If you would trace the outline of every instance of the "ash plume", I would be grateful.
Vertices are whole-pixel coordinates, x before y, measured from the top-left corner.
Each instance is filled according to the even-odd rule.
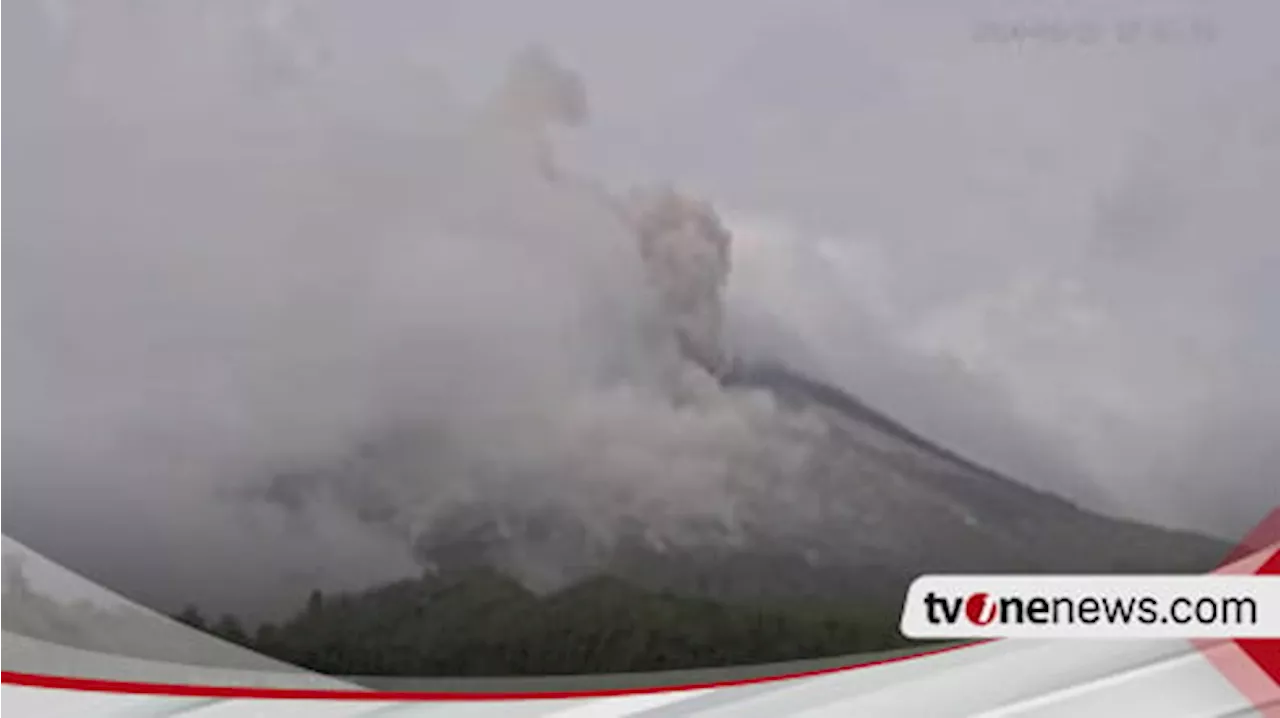
[[[529,159],[547,179],[557,179],[559,172],[555,163],[551,132],[556,127],[575,128],[587,122],[590,113],[584,84],[577,74],[559,64],[553,54],[545,46],[535,45],[526,48],[511,58],[503,83],[490,100],[478,125],[484,144],[529,154]]]
[[[731,267],[730,247],[732,239],[709,204],[683,196],[668,188],[633,193],[628,206],[638,236],[640,253],[660,294],[661,301],[683,350],[689,358],[715,374],[721,374],[727,368],[721,337],[724,312],[722,295]]]
[[[163,0],[11,1],[10,174],[5,362],[12,375],[4,431],[11,536],[145,603],[177,609],[191,600],[242,615],[294,609],[309,591],[369,586],[469,557],[501,566],[533,587],[556,586],[641,546],[654,553],[751,545],[766,533],[788,578],[837,557],[912,571],[937,555],[1025,568],[1061,544],[1071,560],[1141,543],[1123,531],[1081,544],[1099,524],[1078,522],[1079,512],[888,433],[871,405],[979,464],[1076,501],[1095,482],[1105,495],[1089,508],[1172,523],[1220,512],[1234,534],[1269,496],[1275,403],[1270,267],[1273,163],[1271,117],[1242,102],[1213,124],[1144,100],[1149,67],[1130,65],[1117,85],[1110,59],[1074,80],[1067,66],[1009,63],[945,26],[944,55],[919,46],[943,40],[908,12],[886,24],[777,8],[653,10],[502,13],[397,1],[376,10],[343,0],[202,2],[197,9]],[[735,382],[738,367],[762,356],[857,392],[868,406],[813,408],[832,393],[775,372],[754,387]],[[1128,181],[1122,151],[1148,124],[1188,116]],[[735,43],[792,15],[809,17],[775,43]],[[1199,217],[1173,252],[1153,252],[1180,218]],[[1217,166],[1195,148],[1235,127]],[[1108,246],[1104,263],[1072,237],[1094,233]],[[1098,185],[1123,187],[1088,220]],[[1222,89],[1220,69],[1195,81]],[[1266,98],[1274,77],[1247,84]],[[1184,177],[1152,192],[1150,177]],[[535,38],[575,59],[568,68]]]
[[[763,394],[724,392],[713,375],[726,361],[718,337],[730,238],[709,207],[665,189],[615,197],[600,185],[557,168],[551,152],[553,128],[584,123],[588,106],[581,79],[538,46],[518,54],[489,100],[468,107],[430,86],[364,87],[367,68],[397,67],[402,58],[323,52],[324,64],[289,74],[270,93],[244,80],[249,67],[205,25],[267,32],[233,3],[202,18],[145,6],[138,24],[85,12],[74,19],[75,43],[53,26],[34,27],[42,83],[20,117],[28,181],[12,200],[10,369],[24,378],[9,400],[23,407],[4,427],[17,536],[161,606],[203,593],[210,604],[250,613],[289,603],[302,588],[360,585],[417,571],[422,541],[446,518],[484,504],[581,516],[586,546],[608,547],[628,521],[645,524],[654,540],[687,540],[691,520],[729,537],[741,521],[733,496],[743,486],[765,487],[803,460],[806,419],[783,412]],[[543,554],[510,558],[546,583],[591,555],[567,556],[551,543]],[[365,133],[360,117],[395,117],[406,101],[420,110],[409,123]],[[75,537],[26,518],[57,514],[83,527]],[[192,42],[168,65],[149,62],[181,36]],[[361,97],[360,116],[332,101],[347,95]],[[233,587],[259,585],[254,598]]]
[[[274,477],[260,494],[297,512],[318,498],[331,500],[413,547],[418,559],[436,566],[436,535],[470,534],[477,547],[472,558],[499,565],[535,588],[552,588],[604,565],[626,527],[642,526],[645,539],[655,544],[731,541],[743,531],[738,499],[742,491],[767,492],[794,472],[818,426],[809,418],[783,411],[763,393],[726,393],[717,380],[730,366],[721,339],[723,290],[729,274],[731,237],[710,205],[667,187],[637,189],[616,198],[591,181],[557,169],[547,129],[584,120],[586,102],[579,79],[540,47],[517,55],[499,92],[484,106],[470,138],[480,156],[535,169],[531,181],[580,200],[612,217],[629,244],[612,258],[640,273],[639,307],[630,318],[630,335],[615,338],[626,350],[620,364],[610,360],[597,381],[522,409],[512,393],[499,397],[479,423],[463,425],[456,414],[392,427],[388,440],[376,439],[335,473],[320,466]],[[529,529],[530,513],[553,527],[543,541],[525,537],[496,549],[490,544],[512,536],[514,523]],[[450,538],[444,546],[457,556],[458,542]]]

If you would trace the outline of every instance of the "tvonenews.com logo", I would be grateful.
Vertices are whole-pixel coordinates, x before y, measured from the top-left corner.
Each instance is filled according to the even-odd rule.
[[[922,638],[1041,637],[1145,637],[1150,638],[1280,636],[1280,576],[1079,576],[995,577],[931,576],[916,580],[908,594],[901,627],[905,636]]]
[[[927,620],[933,624],[954,624],[962,618],[975,626],[987,626],[994,623],[1044,625],[1062,623],[1096,624],[1100,622],[1152,624],[1179,624],[1224,622],[1231,625],[1254,624],[1257,620],[1257,602],[1251,597],[1179,597],[1170,602],[1166,610],[1161,611],[1161,600],[1152,596],[1120,598],[1086,596],[1081,598],[1063,596],[1053,597],[1039,596],[1028,598],[1013,596],[996,597],[987,592],[974,592],[965,597],[946,597],[930,591],[924,597]]]

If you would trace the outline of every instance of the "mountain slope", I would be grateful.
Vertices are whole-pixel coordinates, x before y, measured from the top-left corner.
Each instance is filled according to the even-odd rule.
[[[418,555],[429,569],[423,577],[324,600],[316,593],[307,609],[280,625],[264,627],[254,639],[230,637],[266,654],[324,672],[371,675],[536,675],[637,671],[748,664],[881,650],[906,644],[895,628],[904,590],[918,574],[934,572],[1200,572],[1214,567],[1229,547],[1210,538],[1104,517],[993,472],[935,444],[845,392],[774,365],[738,366],[721,377],[726,392],[762,392],[786,408],[818,419],[826,431],[814,440],[806,462],[776,487],[734,496],[736,531],[726,532],[723,520],[688,521],[674,534],[636,520],[605,541],[592,532],[591,516],[557,502],[536,506],[493,495],[458,507],[415,538]]]
[[[1214,539],[1101,516],[1009,479],[938,446],[844,392],[776,366],[738,366],[722,379],[729,392],[765,391],[784,406],[818,417],[826,428],[804,464],[777,488],[736,496],[733,514],[738,530],[727,536],[715,522],[689,523],[684,540],[666,540],[638,522],[604,547],[593,543],[586,519],[563,507],[549,506],[533,510],[480,502],[460,510],[416,540],[423,561],[446,570],[486,564],[522,577],[554,575],[551,586],[607,571],[651,589],[672,590],[726,599],[813,597],[869,600],[896,605],[910,580],[926,572],[1197,572],[1211,569],[1230,547]]]

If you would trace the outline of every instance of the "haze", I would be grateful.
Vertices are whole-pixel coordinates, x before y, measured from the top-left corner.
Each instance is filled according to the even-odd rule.
[[[834,382],[934,439],[1010,475],[1108,513],[1237,537],[1276,504],[1280,409],[1280,49],[1268,34],[1280,18],[1274,2],[1036,3],[839,2],[337,2],[16,1],[9,3],[10,191],[5,294],[10,382],[4,431],[8,535],[161,603],[199,594],[233,607],[270,581],[359,585],[416,571],[405,545],[322,503],[300,520],[232,498],[269,475],[334,463],[374,434],[430,425],[441,443],[422,448],[441,477],[401,495],[404,526],[447,509],[449,497],[480,489],[573,497],[585,481],[606,481],[651,520],[690,510],[731,520],[725,476],[786,466],[797,450],[786,437],[812,428],[767,402],[718,396],[708,375],[679,358],[662,322],[709,331],[728,355],[778,359]],[[697,252],[668,259],[714,291],[689,294],[716,310],[671,318],[674,290],[648,275],[617,204],[633,187],[669,182],[710,203],[734,238],[727,280]],[[978,37],[985,26],[1041,20],[1145,23],[1147,40],[998,42]],[[503,91],[511,61],[538,45],[567,70],[521,104]],[[607,523],[614,514],[597,503],[583,508]]]

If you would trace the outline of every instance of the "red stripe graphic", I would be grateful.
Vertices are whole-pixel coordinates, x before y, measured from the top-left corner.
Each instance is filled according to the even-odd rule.
[[[1280,639],[1246,639],[1222,643],[1211,641],[1193,641],[1209,661],[1267,718],[1280,718]],[[1254,562],[1245,560],[1280,543],[1280,508],[1275,509],[1229,553],[1217,571],[1223,573],[1254,573],[1264,575],[1280,575],[1280,548],[1273,548],[1271,555],[1254,568],[1235,564]]]
[[[756,684],[829,674],[937,655],[990,642],[978,641],[858,664],[794,673],[735,680],[681,685],[575,691],[515,692],[454,692],[305,689],[151,683],[44,675],[13,671],[0,671],[0,682],[31,687],[124,694],[219,698],[364,701],[483,701],[592,698],[686,691]],[[1246,660],[1249,676],[1239,666],[1210,649],[1212,642],[1195,642],[1228,679],[1269,716],[1278,714],[1280,695],[1280,640],[1245,640],[1232,642]],[[1219,571],[1234,572],[1225,564],[1235,563],[1280,540],[1280,509],[1276,509],[1233,550]],[[1280,574],[1280,550],[1276,550],[1252,572],[1263,574]],[[1269,680],[1270,686],[1258,684],[1259,674]]]
[[[0,672],[3,683],[41,688],[125,694],[220,698],[308,700],[379,701],[483,701],[594,698],[687,691],[764,683],[829,674],[937,655],[990,642],[978,641],[863,663],[795,673],[734,680],[680,685],[574,691],[488,692],[454,692],[300,689],[152,683],[55,676],[11,671]]]

